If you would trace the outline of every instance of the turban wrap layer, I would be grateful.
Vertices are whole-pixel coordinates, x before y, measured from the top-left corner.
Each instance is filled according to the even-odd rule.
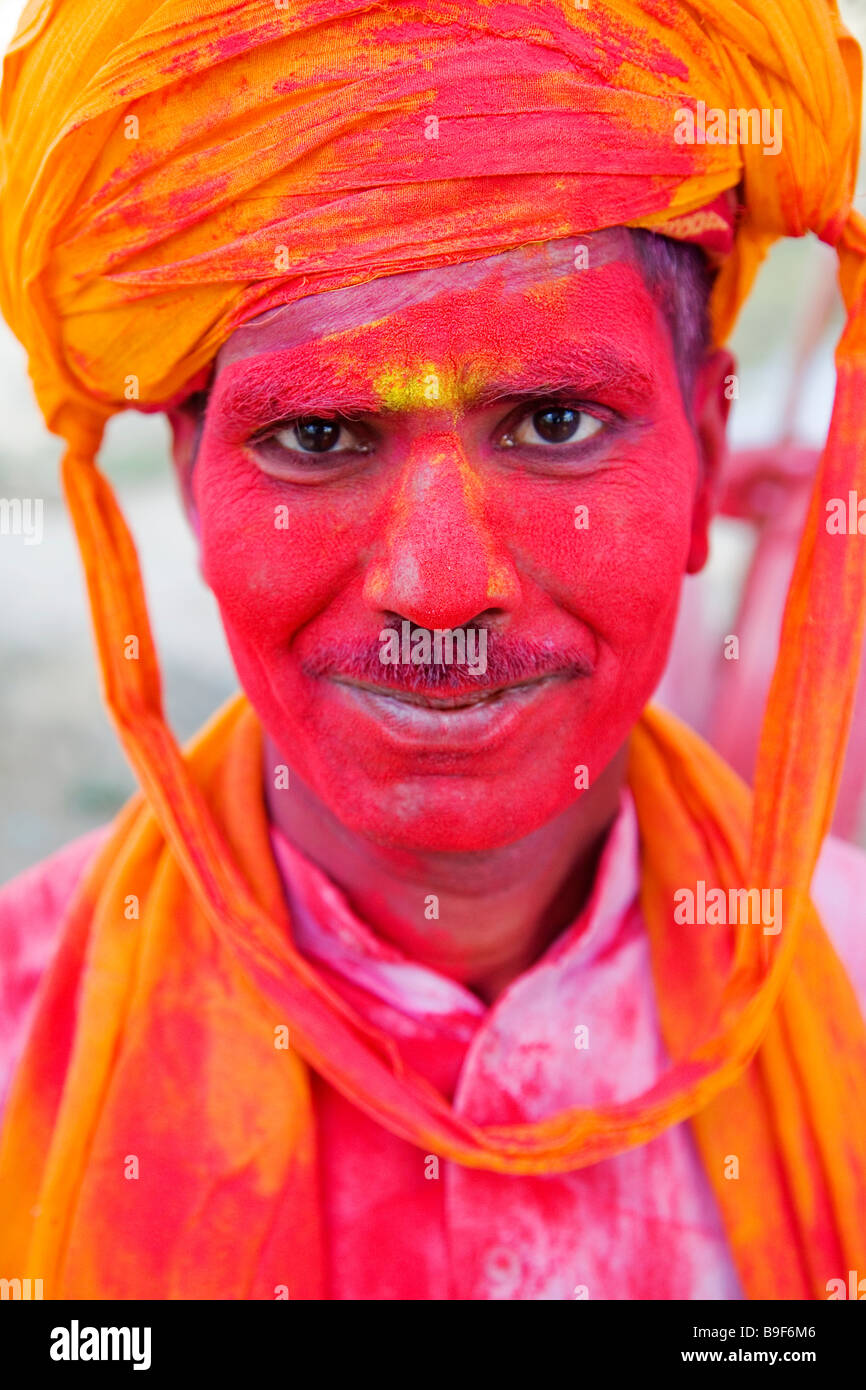
[[[864,452],[866,235],[851,206],[859,147],[860,55],[829,0],[611,0],[603,5],[510,0],[417,6],[269,0],[32,0],[6,58],[0,100],[0,290],[4,315],[27,349],[35,392],[49,427],[65,439],[64,482],[85,564],[108,705],[142,787],[77,899],[12,1096],[0,1160],[6,1264],[46,1280],[47,1296],[268,1296],[268,1258],[279,1238],[291,1245],[292,1297],[322,1291],[307,1065],[397,1134],[454,1161],[518,1175],[575,1169],[650,1139],[668,1125],[690,1118],[751,1296],[823,1297],[826,1280],[866,1266],[866,1053],[857,1006],[808,899],[811,876],[829,823],[850,719],[866,611],[866,570],[858,537],[829,536],[823,524],[827,499],[866,489]],[[167,727],[134,546],[96,455],[105,421],[122,408],[164,409],[204,383],[216,353],[235,327],[271,307],[337,287],[623,224],[702,241],[719,260],[710,316],[716,342],[725,338],[773,240],[811,232],[837,248],[848,320],[837,354],[837,399],[787,604],[777,666],[764,722],[753,798],[696,738],[660,714],[647,714],[635,732],[630,777],[643,833],[645,910],[671,1067],[653,1091],[626,1105],[556,1115],[538,1125],[474,1127],[396,1059],[293,949],[261,822],[237,825],[238,786],[253,804],[254,731],[243,712],[224,714],[185,758]],[[109,1161],[154,1121],[141,1096],[143,1070],[157,1088],[179,1021],[153,1023],[154,1000],[187,949],[199,963],[217,954],[250,1030],[266,998],[291,1029],[292,1051],[278,1080],[260,1055],[218,1055],[224,1087],[208,1114],[194,1078],[173,1104],[197,1127],[207,1159],[194,1162],[163,1132],[153,1147],[168,1177],[161,1188],[139,1189],[135,1216],[110,1194]],[[701,878],[783,888],[786,926],[778,940],[739,926],[729,942],[672,935],[672,886]],[[772,156],[758,143],[677,143],[678,112],[706,108],[782,111],[783,147]],[[237,1108],[238,1066],[261,1090],[255,1120]],[[121,915],[131,881],[147,906],[136,938]],[[125,1253],[107,1263],[103,1245],[112,1220],[123,1225]],[[188,1027],[206,1035],[207,1004],[187,995]],[[727,1154],[739,1153],[748,1182],[720,1180]],[[251,1126],[262,1140],[244,1181],[240,1160]],[[269,1107],[291,1118],[262,1139]],[[139,635],[140,660],[124,660],[126,634]],[[60,1036],[53,1065],[45,1062],[47,1038]],[[159,1249],[147,1219],[163,1222]]]

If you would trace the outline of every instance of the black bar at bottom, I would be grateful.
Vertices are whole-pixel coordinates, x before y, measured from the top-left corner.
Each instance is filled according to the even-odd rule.
[[[611,1372],[666,1372],[675,1367],[700,1372],[707,1366],[807,1367],[823,1377],[859,1362],[866,1333],[866,1310],[847,1311],[835,1302],[687,1303],[577,1302],[566,1311],[543,1315],[544,1343],[517,1343],[523,1335],[511,1316],[505,1325],[475,1304],[455,1306],[455,1327],[470,1316],[469,1341],[451,1339],[442,1312],[426,1313],[430,1326],[419,1343],[413,1317],[425,1318],[424,1305],[402,1312],[399,1324],[386,1313],[379,1328],[374,1305],[366,1304],[361,1325],[349,1305],[290,1302],[44,1302],[9,1299],[0,1303],[0,1336],[5,1362],[21,1372],[38,1372],[52,1380],[82,1373],[91,1378],[106,1369],[113,1375],[164,1377],[213,1371],[223,1378],[266,1369],[296,1380],[332,1372],[341,1349],[349,1364],[377,1365],[390,1378],[448,1376],[467,1368],[466,1351],[486,1365],[535,1344],[542,1365],[552,1370],[550,1337],[558,1333],[564,1338],[560,1371],[588,1369],[587,1356]],[[408,1337],[416,1370],[399,1372],[399,1350]],[[332,1339],[342,1324],[351,1336],[342,1341]]]

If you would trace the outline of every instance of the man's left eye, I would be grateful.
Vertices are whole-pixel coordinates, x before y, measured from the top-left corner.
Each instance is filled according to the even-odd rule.
[[[581,443],[598,433],[603,427],[603,422],[585,411],[565,406],[549,405],[528,414],[507,430],[501,441],[506,447],[517,445],[552,445]]]
[[[303,417],[276,428],[270,433],[269,438],[287,451],[299,453],[334,453],[351,451],[366,452],[366,443],[344,422],[335,418],[313,417]]]

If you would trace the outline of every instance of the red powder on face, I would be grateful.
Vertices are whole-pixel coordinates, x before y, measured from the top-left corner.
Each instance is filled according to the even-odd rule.
[[[267,351],[221,368],[212,396],[194,475],[205,574],[216,595],[242,683],[285,759],[344,823],[381,841],[431,849],[492,847],[529,834],[575,799],[575,767],[586,765],[592,785],[620,746],[660,676],[690,550],[698,462],[664,325],[634,266],[624,259],[595,268],[528,279],[519,253],[511,253],[473,286],[449,288],[445,269],[439,293],[368,324]],[[487,628],[494,647],[578,654],[572,669],[533,689],[532,698],[488,722],[451,724],[434,737],[371,705],[366,695],[325,673],[335,651],[350,663],[379,644],[381,629],[403,620],[430,629],[469,624]],[[360,412],[371,448],[366,454],[315,456],[290,454],[291,474],[279,478],[263,471],[247,438],[282,417]],[[602,431],[571,451],[500,446],[503,428],[519,411],[536,409],[553,391],[602,420]]]

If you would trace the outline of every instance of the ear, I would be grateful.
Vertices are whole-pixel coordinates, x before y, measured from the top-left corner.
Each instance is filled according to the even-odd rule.
[[[700,470],[693,512],[691,545],[686,569],[689,574],[700,571],[706,563],[709,547],[709,526],[716,507],[721,473],[727,450],[726,430],[733,392],[731,388],[736,369],[735,359],[727,349],[718,349],[706,357],[696,374],[692,398],[692,416],[699,449]]]
[[[196,393],[182,403],[167,410],[166,414],[172,433],[172,453],[176,477],[185,512],[196,537],[200,537],[200,526],[193,488],[194,465],[205,414],[206,400],[204,393]]]

